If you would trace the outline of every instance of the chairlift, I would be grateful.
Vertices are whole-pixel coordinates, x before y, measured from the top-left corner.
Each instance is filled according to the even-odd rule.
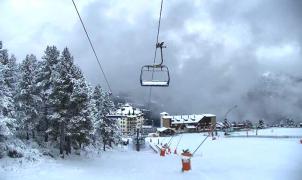
[[[163,53],[162,49],[167,47],[162,45],[165,43],[163,42],[156,44],[156,48],[160,48],[161,54],[161,61],[159,64],[147,65],[143,66],[141,69],[140,80],[141,86],[148,86],[165,87],[169,86],[170,80],[169,70],[167,66],[163,65]],[[158,75],[162,75],[162,77],[158,77]],[[145,76],[150,75],[147,77]],[[151,78],[150,76],[151,74]]]

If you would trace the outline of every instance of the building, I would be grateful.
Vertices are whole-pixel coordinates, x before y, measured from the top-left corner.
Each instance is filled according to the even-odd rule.
[[[174,129],[178,131],[193,132],[203,131],[207,131],[213,127],[214,126],[216,126],[216,115],[212,114],[202,114],[196,115],[198,114],[186,115],[169,115],[168,113],[164,112],[160,114],[161,116],[161,123],[160,121],[161,127],[171,128]]]
[[[144,122],[144,115],[140,109],[133,107],[130,104],[126,103],[127,104],[123,105],[117,110],[113,113],[107,116],[109,118],[117,121],[122,134],[125,135],[130,135],[134,134],[137,128],[142,128],[142,126]]]
[[[156,128],[152,127],[154,126],[148,125],[143,125],[142,128],[142,133],[143,135],[147,135],[151,133],[155,133],[156,132]]]
[[[160,127],[162,128],[157,128],[157,131],[156,131],[158,135],[162,137],[163,136],[170,136],[175,134],[175,130],[171,129],[172,128]]]

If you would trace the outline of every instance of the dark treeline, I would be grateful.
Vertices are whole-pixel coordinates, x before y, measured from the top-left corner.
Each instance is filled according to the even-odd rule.
[[[74,64],[72,56],[67,47],[60,53],[58,49],[54,46],[48,46],[45,51],[41,60],[37,60],[36,56],[32,54],[26,56],[24,60],[19,64],[13,55],[9,56],[7,49],[0,49],[0,155],[3,156],[8,149],[5,143],[12,138],[17,138],[23,141],[32,141],[36,142],[42,147],[46,144],[59,151],[63,158],[65,154],[69,154],[74,150],[78,150],[87,145],[101,146],[105,151],[106,145],[110,146],[119,136],[116,123],[108,120],[106,116],[109,112],[115,109],[114,104],[109,93],[105,91],[98,85],[94,88],[87,83],[80,68]]]

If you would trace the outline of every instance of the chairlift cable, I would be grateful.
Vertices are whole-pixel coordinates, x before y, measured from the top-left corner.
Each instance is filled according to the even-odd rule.
[[[175,135],[176,137],[176,131],[175,134],[173,134],[167,144],[169,148],[169,146],[170,146],[172,142],[171,141],[174,137]],[[179,140],[176,147],[177,147],[180,141],[181,140]],[[180,138],[181,139],[183,134],[182,134]],[[161,144],[163,141],[162,139]],[[183,121],[184,123],[184,120]]]
[[[193,152],[192,155],[193,156],[202,145],[207,139],[210,135],[211,137],[211,135],[214,131],[216,129],[216,125],[209,133],[206,137],[206,138],[203,139],[203,140],[197,147]]]
[[[153,64],[154,65],[156,60],[157,52],[157,45],[159,41],[160,26],[161,24],[162,9],[163,5],[163,0],[161,0],[161,4],[159,17],[158,24],[157,32],[156,41],[156,45],[154,53]],[[149,92],[148,107],[149,109],[150,107],[152,92],[152,87],[150,87]],[[154,75],[154,67],[153,69],[151,78],[153,81]]]
[[[90,38],[87,30],[82,19],[80,14],[74,1],[75,0],[72,0],[73,4],[78,16],[84,30],[87,38],[91,47],[92,50],[96,59],[100,69],[103,75],[107,85],[109,92],[110,93],[112,93],[112,90],[108,80],[101,63],[98,57],[92,42]]]
[[[183,135],[183,133],[182,133],[179,139],[175,148],[176,150],[178,146],[179,145]]]
[[[160,31],[161,19],[162,14],[163,0],[161,0],[160,15],[159,14],[158,26],[157,30],[156,43],[157,45],[159,42],[159,35]],[[155,64],[156,57],[157,53],[157,49],[158,49],[156,45],[154,55],[154,62],[153,63]]]
[[[183,134],[184,133],[182,133],[175,148],[176,150],[182,138]],[[184,124],[184,120],[183,118],[183,122]]]
[[[172,143],[172,139],[176,136],[174,134],[170,139],[167,144],[168,146],[169,148]],[[175,134],[176,134],[176,133],[175,132]]]
[[[210,135],[209,133],[206,137],[205,139],[204,137],[204,139],[193,152],[192,155],[193,156],[201,146],[206,140]]]

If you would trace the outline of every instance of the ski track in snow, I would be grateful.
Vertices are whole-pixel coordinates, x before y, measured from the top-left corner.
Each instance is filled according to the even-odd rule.
[[[130,146],[128,150],[107,151],[97,156],[88,158],[73,156],[64,160],[46,160],[42,161],[37,164],[24,167],[15,171],[4,170],[0,168],[0,180],[95,180],[99,179],[118,180],[126,179],[133,180],[149,180],[160,179],[183,180],[181,179],[192,180],[200,179],[205,180],[219,180],[223,179],[232,180],[302,180],[302,144],[299,143],[299,139],[238,138],[228,138],[218,137],[217,140],[208,139],[201,147],[192,159],[192,171],[183,173],[181,171],[181,160],[179,156],[172,154],[165,157],[161,157],[150,149],[146,148],[140,152],[134,152]],[[184,134],[178,147],[178,151],[189,148],[192,152],[197,146],[206,136],[202,134]],[[172,139],[171,148],[173,152],[180,136],[179,134]],[[159,140],[164,143],[170,141],[170,136]],[[157,138],[152,138],[152,143],[157,143]],[[298,130],[302,135],[302,128]]]

